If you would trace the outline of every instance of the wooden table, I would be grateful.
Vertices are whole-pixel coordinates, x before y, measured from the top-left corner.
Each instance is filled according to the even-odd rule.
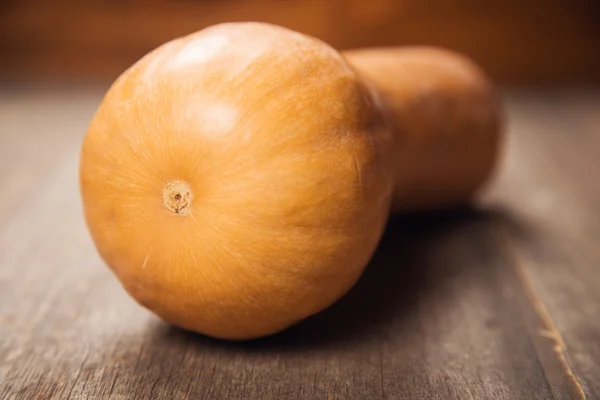
[[[356,287],[332,308],[278,335],[247,343],[231,343],[209,339],[167,326],[131,300],[97,255],[84,225],[77,185],[78,150],[87,124],[100,98],[101,90],[47,90],[40,92],[6,89],[0,94],[0,399],[16,399],[394,399],[600,399],[600,92],[512,92],[507,95],[508,139],[498,177],[477,207],[440,215],[398,218],[391,221],[377,254]]]

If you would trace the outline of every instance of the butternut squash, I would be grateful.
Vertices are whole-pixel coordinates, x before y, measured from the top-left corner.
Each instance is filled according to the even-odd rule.
[[[390,212],[448,207],[467,200],[490,174],[496,158],[499,136],[499,107],[491,85],[481,71],[461,56],[431,48],[379,49],[340,53],[318,40],[284,28],[261,23],[230,23],[214,26],[160,46],[123,73],[110,88],[89,125],[81,153],[80,182],[86,221],[99,253],[133,298],[171,324],[218,338],[247,339],[276,333],[335,302],[358,280],[378,244]]]

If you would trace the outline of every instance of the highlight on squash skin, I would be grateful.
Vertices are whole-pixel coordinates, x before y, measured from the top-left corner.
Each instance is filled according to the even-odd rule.
[[[407,206],[428,198],[419,193],[447,194],[450,202],[468,197],[489,173],[465,175],[469,167],[445,174],[438,179],[456,179],[459,191],[446,181],[444,190],[438,190],[435,167],[425,174],[410,174],[408,162],[433,157],[424,142],[402,138],[400,124],[410,124],[410,115],[400,114],[402,99],[397,92],[384,92],[383,81],[369,76],[367,59],[360,55],[345,57],[316,39],[276,26],[259,23],[235,23],[215,26],[165,44],[152,52],[121,75],[107,93],[90,124],[81,152],[80,181],[86,221],[99,253],[133,298],[171,324],[218,338],[247,339],[275,333],[329,306],[347,292],[361,275],[381,237],[392,204],[402,204],[400,187],[408,194]],[[496,143],[497,134],[468,115],[457,119],[457,124],[473,131],[462,139]],[[466,99],[483,99],[478,86],[441,85],[449,98],[442,113],[457,112],[450,98],[462,90]],[[490,169],[496,145],[481,146],[485,154],[467,159],[473,169]],[[461,152],[458,143],[443,151]],[[445,202],[441,197],[425,206]],[[434,125],[421,125],[423,133]],[[422,176],[422,185],[412,176]],[[448,169],[446,160],[439,166]]]

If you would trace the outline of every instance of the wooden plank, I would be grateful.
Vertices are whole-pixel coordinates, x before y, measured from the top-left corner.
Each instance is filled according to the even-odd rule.
[[[600,150],[600,122],[597,117],[600,107],[600,97],[597,93],[573,92],[541,102],[537,98],[514,101],[510,110],[512,121],[512,134],[507,147],[507,162],[496,188],[496,202],[513,215],[513,221],[502,227],[508,238],[509,250],[531,277],[530,283],[556,327],[553,339],[590,399],[600,398],[600,294],[597,289],[600,285],[600,249],[598,245],[600,221],[600,181],[596,178],[600,165],[597,155]],[[538,337],[545,332],[534,332]]]
[[[169,327],[134,303],[126,294],[96,254],[83,222],[77,186],[77,152],[84,124],[100,96],[72,93],[64,97],[27,97],[3,103],[9,111],[38,117],[15,120],[0,112],[0,131],[12,133],[0,136],[0,159],[17,153],[4,167],[23,158],[20,168],[28,168],[39,181],[24,191],[17,209],[0,222],[0,399],[55,398],[171,399],[175,398],[254,399],[539,399],[582,398],[580,388],[589,399],[599,398],[599,300],[597,267],[600,256],[597,248],[600,183],[595,182],[599,96],[570,95],[509,96],[510,133],[505,161],[497,183],[479,208],[438,215],[394,218],[372,262],[355,288],[332,308],[280,334],[242,344],[217,341]],[[39,156],[50,143],[58,143],[50,164]],[[0,182],[6,182],[18,169],[0,168]],[[566,348],[553,349],[563,341]],[[16,137],[29,142],[24,147]]]
[[[58,163],[64,154],[75,152],[79,144],[74,138],[83,138],[89,120],[100,99],[99,92],[64,90],[37,90],[24,94],[22,90],[11,90],[4,88],[0,93],[0,224],[15,213],[23,199],[27,197]]]

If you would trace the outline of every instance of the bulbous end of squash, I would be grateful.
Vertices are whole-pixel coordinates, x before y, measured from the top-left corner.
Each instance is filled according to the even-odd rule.
[[[370,97],[342,57],[324,43],[286,29],[259,23],[240,23],[215,26],[160,46],[125,72],[108,91],[91,123],[83,145],[80,168],[80,181],[86,220],[99,253],[136,300],[170,323],[218,338],[247,339],[274,333],[326,307],[343,295],[358,279],[378,243],[388,214],[393,179],[382,155],[391,140]]]

